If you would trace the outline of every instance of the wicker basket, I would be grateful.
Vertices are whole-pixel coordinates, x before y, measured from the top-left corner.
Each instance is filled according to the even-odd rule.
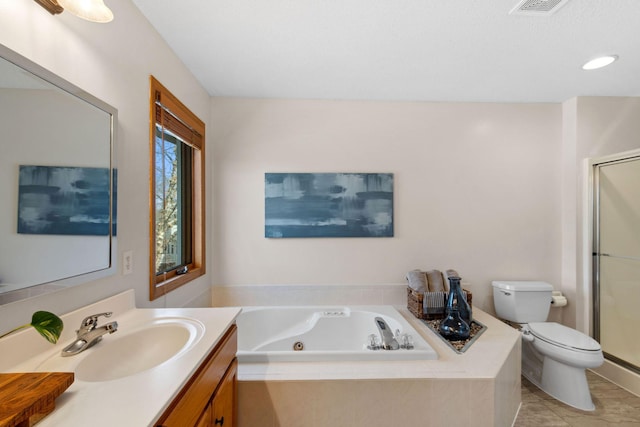
[[[427,320],[431,320],[444,318],[445,312],[444,310],[446,298],[448,292],[429,292],[421,293],[415,291],[409,287],[407,287],[407,308],[416,318]],[[472,292],[463,289],[470,307],[472,304]]]

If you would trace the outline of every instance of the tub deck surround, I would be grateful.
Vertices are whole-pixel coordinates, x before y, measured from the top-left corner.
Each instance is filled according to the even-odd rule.
[[[56,409],[37,425],[44,427],[53,426],[110,426],[124,425],[141,426],[152,425],[163,412],[211,350],[216,346],[229,326],[234,323],[241,308],[214,308],[136,309],[133,291],[128,291],[62,316],[65,326],[62,336],[55,347],[48,343],[33,329],[25,330],[0,340],[0,372],[27,372],[36,370],[38,366],[56,355],[75,338],[75,331],[83,318],[92,314],[109,311],[114,311],[110,319],[118,322],[118,332],[104,337],[104,341],[117,338],[117,334],[124,334],[138,325],[153,321],[161,317],[190,318],[205,325],[203,334],[190,350],[171,360],[148,370],[119,379],[93,382],[83,381],[78,379],[56,400]],[[82,354],[65,358],[64,363],[77,364],[84,358]]]
[[[520,351],[520,333],[486,313],[476,309],[473,313],[475,318],[488,328],[464,354],[457,354],[432,331],[404,307],[395,307],[400,313],[438,354],[438,360],[373,361],[307,362],[295,363],[281,362],[259,363],[242,363],[239,368],[239,381],[256,380],[278,380],[295,381],[299,380],[386,379],[445,378],[463,379],[482,378],[495,378],[514,349]]]
[[[516,417],[520,402],[521,337],[518,332],[479,309],[474,309],[474,317],[488,328],[463,355],[456,353],[404,307],[395,307],[414,328],[438,353],[438,360],[400,361],[269,363],[244,363],[239,365],[239,427],[261,426],[266,427],[293,425],[304,427],[317,427],[331,425],[357,427],[385,425],[482,426],[511,426]],[[457,415],[453,421],[450,416],[451,410]]]

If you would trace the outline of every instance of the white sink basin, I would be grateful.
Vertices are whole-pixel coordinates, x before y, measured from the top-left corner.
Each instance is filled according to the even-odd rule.
[[[200,322],[186,318],[163,318],[141,325],[130,331],[126,331],[126,326],[120,325],[119,330],[112,334],[105,335],[101,342],[77,355],[63,358],[58,354],[50,358],[39,366],[39,370],[57,370],[64,369],[64,363],[73,359],[73,369],[77,380],[91,382],[109,381],[133,375],[153,368],[178,357],[193,347],[203,335],[204,327]]]

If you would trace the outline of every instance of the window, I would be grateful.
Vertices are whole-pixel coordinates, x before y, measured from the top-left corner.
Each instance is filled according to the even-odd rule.
[[[205,262],[204,219],[205,215],[204,176],[204,147],[205,124],[199,119],[162,85],[155,78],[151,76],[151,118],[150,141],[151,160],[150,171],[150,219],[150,300],[153,300],[183,285],[205,273]]]

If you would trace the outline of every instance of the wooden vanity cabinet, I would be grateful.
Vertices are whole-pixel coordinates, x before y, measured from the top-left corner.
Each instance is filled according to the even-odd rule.
[[[222,381],[215,394],[201,418],[196,425],[198,427],[216,427],[235,426],[235,410],[237,383],[237,361],[234,361]]]
[[[237,361],[235,357],[237,349],[237,327],[233,324],[227,331],[220,342],[212,351],[172,402],[156,424],[157,427],[235,427],[236,412],[237,378]]]
[[[230,368],[227,372],[222,382],[211,403],[212,417],[212,426],[236,426],[236,416],[235,411],[236,407],[237,385],[237,360],[234,360]]]

